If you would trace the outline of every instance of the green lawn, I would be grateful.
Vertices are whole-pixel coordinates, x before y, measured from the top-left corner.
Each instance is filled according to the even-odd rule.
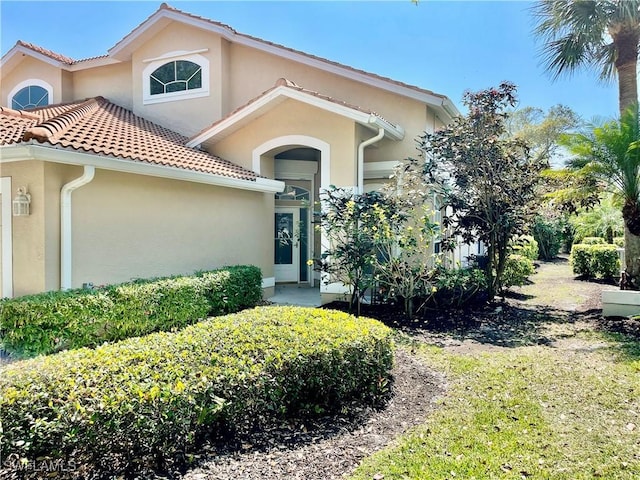
[[[559,349],[544,347],[522,347],[489,354],[455,355],[433,347],[417,346],[418,351],[437,369],[447,372],[450,382],[449,390],[437,411],[433,413],[424,425],[401,438],[396,444],[366,460],[351,478],[367,480],[374,478],[395,479],[593,479],[640,479],[640,343],[602,336],[581,334],[572,344]]]
[[[405,338],[417,355],[421,355],[432,368],[447,373],[448,389],[439,406],[425,421],[424,425],[406,434],[389,447],[365,460],[352,476],[351,480],[392,479],[572,479],[640,479],[640,343],[622,336],[598,332],[591,322],[569,321],[562,313],[556,320],[540,325],[546,335],[556,341],[549,346],[524,346],[494,349],[472,348],[463,354]],[[600,291],[585,283],[567,282],[570,275],[567,265],[548,264],[534,278],[534,284],[522,289],[525,299],[522,303],[525,308],[549,305],[568,310],[579,307]]]

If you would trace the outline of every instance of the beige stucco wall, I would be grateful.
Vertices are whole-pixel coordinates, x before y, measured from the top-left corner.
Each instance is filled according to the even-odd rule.
[[[325,94],[369,110],[375,111],[391,122],[402,126],[406,130],[405,139],[401,142],[387,142],[370,155],[370,161],[384,161],[401,159],[415,155],[415,138],[433,124],[433,112],[428,110],[425,104],[420,102],[327,72],[246,47],[235,44],[231,47],[232,61],[229,66],[231,81],[230,95],[232,108],[242,105],[262,92],[274,86],[278,78],[284,77],[307,89]]]
[[[25,56],[18,67],[5,74],[3,72],[0,84],[0,104],[10,106],[8,103],[8,94],[20,83],[26,80],[32,79],[36,79],[44,81],[51,85],[53,89],[53,98],[49,100],[52,103],[58,103],[62,102],[62,77],[61,70],[51,65],[30,57]]]
[[[24,186],[31,195],[30,216],[12,217],[13,239],[13,279],[14,295],[19,296],[46,290],[45,271],[46,250],[45,243],[45,218],[46,208],[44,190],[44,163],[39,161],[1,163],[1,177],[11,177],[12,187],[11,198],[15,196],[18,188]]]
[[[45,290],[58,290],[60,286],[60,193],[63,186],[67,183],[83,174],[83,167],[44,162],[44,205],[45,213],[44,224],[45,246],[45,257],[44,272]]]
[[[72,288],[79,288],[87,281],[97,285],[127,281],[132,279],[184,273],[236,264],[252,264],[260,267],[265,278],[273,277],[272,245],[274,204],[273,195],[158,178],[96,170],[95,180],[72,193],[72,233],[73,251]],[[32,197],[30,217],[13,217],[13,260],[15,296],[60,289],[60,189],[66,183],[82,174],[82,167],[35,161],[3,163],[1,174],[12,178],[13,196],[19,186],[26,186]]]
[[[74,81],[72,72],[62,70],[61,73],[61,102],[65,103],[70,102],[76,100],[75,96],[74,87]]]
[[[272,252],[273,222],[273,195],[164,179],[97,170],[93,181],[73,193],[73,287],[79,287],[86,282],[101,284],[127,281],[131,279],[184,273],[236,264],[254,264],[262,269],[264,277],[273,277]]]
[[[134,113],[188,136],[195,134],[222,116],[223,95],[222,86],[228,82],[223,61],[228,52],[222,40],[219,36],[177,23],[173,22],[139,48],[132,56],[132,79],[133,107]],[[143,71],[148,64],[145,60],[153,59],[177,51],[193,52],[207,48],[207,52],[198,53],[209,60],[210,82],[210,94],[206,97],[179,100],[147,105],[143,105]]]
[[[248,125],[213,145],[208,146],[213,153],[252,169],[252,158],[253,150],[268,141],[282,136],[293,135],[304,135],[324,141],[330,145],[331,184],[342,186],[351,186],[355,184],[354,160],[356,155],[356,126],[352,120],[294,100],[286,100]],[[273,173],[267,169],[262,174],[269,176]]]
[[[80,100],[97,96],[101,96],[116,104],[128,109],[133,109],[132,92],[131,62],[120,63],[86,70],[81,70],[73,72],[73,80],[74,90],[72,96],[74,100]]]

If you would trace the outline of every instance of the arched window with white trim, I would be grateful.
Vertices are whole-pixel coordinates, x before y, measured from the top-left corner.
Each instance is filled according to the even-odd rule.
[[[23,110],[46,106],[52,103],[53,89],[48,83],[37,79],[29,79],[18,84],[12,89],[8,96],[7,103],[12,109],[19,110]]]
[[[148,64],[143,71],[143,102],[147,104],[201,97],[209,95],[209,62],[203,55],[185,52],[172,52],[155,59],[147,60]]]

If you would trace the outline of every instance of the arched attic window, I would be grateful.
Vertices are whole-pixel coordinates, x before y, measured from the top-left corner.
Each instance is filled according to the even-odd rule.
[[[52,95],[52,87],[45,82],[33,79],[19,83],[8,95],[8,103],[12,109],[18,110],[22,110],[46,106],[51,103]]]
[[[150,75],[150,95],[159,95],[174,92],[198,89],[202,89],[202,70],[201,66],[193,62],[182,60],[169,62],[158,68]]]
[[[205,96],[209,95],[209,61],[201,55],[195,54],[187,55],[175,52],[172,54],[168,54],[160,58],[148,61],[149,65],[143,71],[143,97],[145,104],[157,103]]]

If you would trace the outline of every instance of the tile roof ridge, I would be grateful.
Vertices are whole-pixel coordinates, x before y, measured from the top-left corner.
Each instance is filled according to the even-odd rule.
[[[80,120],[90,115],[108,101],[102,97],[95,97],[88,99],[67,111],[59,115],[34,126],[25,131],[23,137],[24,142],[33,139],[41,143],[49,141],[54,137],[63,133]]]
[[[301,86],[289,79],[282,77],[275,82],[274,86],[264,91],[258,95],[250,99],[230,112],[220,118],[202,129],[197,133],[188,138],[187,144],[198,138],[213,127],[218,124],[250,106],[280,87],[284,87],[293,90],[318,98],[325,101],[367,114],[372,115],[396,127],[399,125],[391,122],[380,114],[373,110],[367,109],[319,92],[308,89]]]
[[[244,35],[240,33],[232,27],[230,25],[202,16],[191,13],[172,6],[165,2],[159,7],[159,10],[164,10],[171,11],[177,13],[196,19],[202,20],[212,24],[220,26],[227,29],[233,33],[239,35]]]
[[[355,110],[372,115],[386,121],[392,125],[397,126],[397,125],[387,120],[381,115],[375,111],[351,103],[317,91],[308,89],[299,85],[292,81],[285,78],[281,78],[276,81],[276,87],[280,86],[284,86],[321,99]],[[263,94],[263,95],[269,92],[273,88]]]
[[[299,86],[299,85],[292,81],[284,77],[281,77],[276,81],[275,86],[285,86],[293,88],[303,88]]]
[[[107,54],[102,54],[104,55],[99,55],[85,58],[76,60],[75,59],[74,64],[78,64],[83,62],[87,62],[93,60],[109,58],[109,55]]]
[[[29,112],[22,110],[17,110],[6,107],[0,106],[0,114],[16,117],[20,117],[33,120],[40,120],[40,116],[34,113]]]
[[[40,46],[27,42],[20,40],[19,39],[16,43],[17,46],[21,46],[29,49],[33,51],[44,55],[48,57],[66,64],[71,65],[75,63],[75,60],[67,56],[58,53]]]

